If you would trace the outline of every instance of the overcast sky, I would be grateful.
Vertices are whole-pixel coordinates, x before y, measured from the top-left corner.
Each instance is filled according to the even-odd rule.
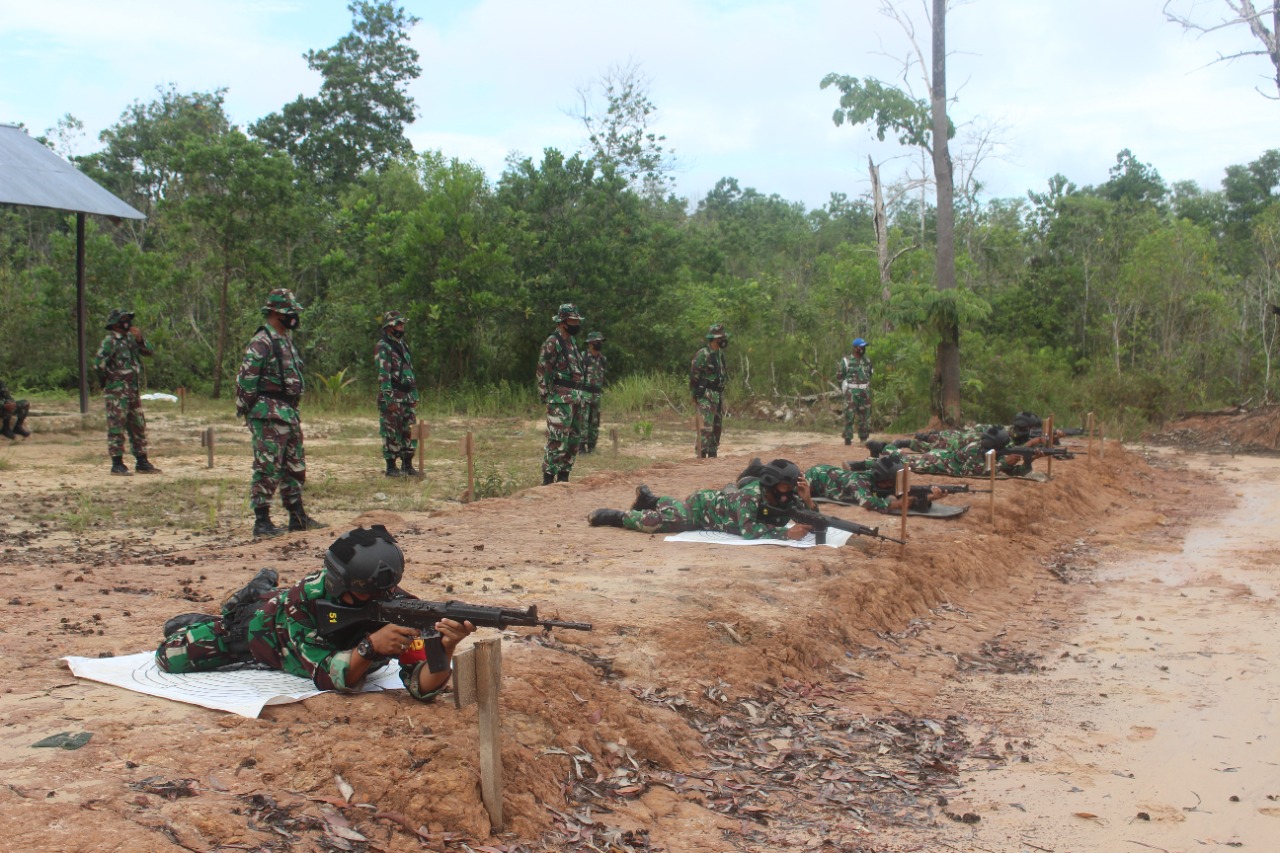
[[[411,91],[421,115],[407,132],[417,150],[433,148],[479,165],[496,182],[511,151],[539,159],[543,148],[578,151],[586,134],[570,113],[579,96],[612,65],[635,64],[650,81],[650,97],[660,112],[654,126],[680,161],[676,191],[696,202],[722,177],[817,208],[838,191],[857,198],[868,191],[867,157],[881,161],[887,179],[913,162],[895,142],[875,143],[873,131],[832,124],[839,93],[818,84],[830,72],[897,82],[911,44],[897,23],[880,13],[878,0],[407,0],[404,8],[421,19],[411,33],[423,70]],[[998,143],[977,168],[987,198],[1021,196],[1060,172],[1079,185],[1102,183],[1123,147],[1156,168],[1168,183],[1187,179],[1216,190],[1227,165],[1247,163],[1279,143],[1280,104],[1257,92],[1276,93],[1270,65],[1262,57],[1212,65],[1216,55],[1255,47],[1240,28],[1196,39],[1163,19],[1163,0],[970,0],[949,12],[949,91],[958,98],[950,111],[962,137],[983,130]],[[173,83],[183,93],[225,87],[228,113],[241,127],[318,87],[319,77],[307,69],[303,52],[330,46],[352,26],[345,2],[327,0],[0,0],[0,122],[22,123],[38,135],[69,113],[86,124],[74,154],[98,149],[97,133],[117,122],[128,104],[154,100],[157,86]],[[1226,11],[1225,0],[1175,0],[1208,20]],[[921,48],[929,52],[923,0],[898,0],[919,23]],[[918,71],[909,78],[918,96],[927,95]]]

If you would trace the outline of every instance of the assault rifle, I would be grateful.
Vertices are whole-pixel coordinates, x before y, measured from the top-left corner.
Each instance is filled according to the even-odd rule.
[[[459,622],[470,621],[474,626],[504,629],[509,626],[523,626],[591,631],[592,623],[539,620],[536,606],[531,605],[526,610],[478,605],[455,600],[445,602],[404,598],[384,601],[371,601],[359,607],[345,606],[322,600],[317,602],[317,613],[320,621],[319,632],[324,636],[361,623],[394,624],[418,630],[424,642],[429,669],[433,674],[443,671],[448,667],[441,636],[434,626],[440,620],[449,619]]]
[[[908,485],[909,496],[913,498],[928,498],[932,496],[932,490],[937,489],[946,495],[952,494],[990,492],[990,489],[975,489],[966,484],[960,485],[921,485]],[[875,492],[878,496],[883,497],[898,494],[892,489],[876,489]]]
[[[812,528],[818,544],[825,544],[826,530],[833,528],[858,535],[872,537],[905,545],[905,541],[880,534],[878,528],[864,525],[820,513],[798,505],[784,509],[780,509],[766,505],[761,507],[760,516],[762,521],[773,525],[784,524],[787,519]]]
[[[1044,457],[1051,457],[1055,459],[1074,459],[1074,454],[1069,449],[1062,447],[1040,446],[1031,447],[1013,446],[997,450],[997,456],[1017,455],[1022,456],[1025,464],[1030,464],[1033,459]]]

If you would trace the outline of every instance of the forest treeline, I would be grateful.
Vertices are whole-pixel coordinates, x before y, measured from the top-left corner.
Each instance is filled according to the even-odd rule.
[[[874,363],[877,428],[908,427],[928,420],[939,295],[933,286],[932,211],[920,193],[901,193],[889,208],[890,283],[881,282],[870,203],[838,192],[819,210],[724,179],[699,201],[673,195],[658,166],[660,147],[642,122],[594,130],[582,151],[512,157],[496,178],[468,162],[413,150],[403,132],[416,113],[404,90],[420,71],[405,35],[414,21],[390,3],[355,3],[353,31],[332,47],[306,55],[323,79],[321,89],[242,129],[227,119],[223,91],[186,93],[167,86],[128,107],[91,154],[73,158],[79,168],[144,214],[143,222],[89,220],[87,256],[91,348],[111,307],[131,307],[157,353],[146,367],[151,389],[184,386],[226,398],[246,340],[262,320],[258,309],[271,288],[290,287],[306,307],[297,337],[313,377],[345,373],[372,393],[373,345],[383,311],[404,311],[421,384],[440,393],[508,384],[527,389],[532,408],[534,359],[560,302],[575,302],[586,317],[585,330],[605,333],[612,379],[637,373],[683,373],[709,324],[722,321],[732,333],[730,397],[807,395],[826,390],[852,336],[865,337]],[[1092,408],[1113,420],[1154,421],[1178,411],[1275,397],[1276,318],[1271,306],[1280,300],[1280,149],[1227,169],[1219,189],[1166,181],[1126,149],[1101,186],[1077,186],[1061,174],[1022,199],[972,200],[956,211],[959,288],[942,308],[960,319],[964,415],[994,421],[1028,406],[1076,414]],[[76,382],[74,217],[47,210],[0,206],[1,374],[13,388],[72,388]],[[610,98],[636,106],[637,93],[610,91]]]

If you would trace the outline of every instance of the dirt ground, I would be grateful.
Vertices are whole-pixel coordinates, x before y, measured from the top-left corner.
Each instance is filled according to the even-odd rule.
[[[331,529],[252,543],[249,518],[201,529],[79,513],[86,488],[126,506],[147,480],[104,477],[95,434],[39,434],[4,453],[0,511],[0,652],[11,668],[0,701],[0,837],[31,851],[241,850],[706,851],[1183,851],[1214,845],[1270,851],[1280,830],[1280,751],[1272,734],[1280,688],[1275,644],[1280,460],[1227,454],[1240,442],[1124,447],[1119,442],[1053,465],[1050,482],[1000,481],[991,495],[956,496],[973,508],[959,520],[911,520],[906,548],[858,537],[842,549],[692,545],[584,523],[591,508],[629,506],[638,483],[675,496],[731,481],[752,455],[785,456],[806,465],[852,458],[835,434],[730,432],[719,460],[683,459],[685,447],[643,448],[652,461],[637,470],[610,470],[608,447],[576,481],[428,511],[391,512],[373,498],[322,507]],[[382,522],[396,533],[409,559],[404,585],[422,596],[515,606],[537,604],[544,615],[595,623],[594,632],[505,632],[501,714],[506,830],[493,834],[480,797],[476,709],[413,702],[406,694],[323,695],[245,719],[74,678],[60,657],[120,655],[154,648],[166,617],[216,604],[268,564],[289,583],[315,568],[329,542],[351,524]],[[163,477],[198,482],[248,468],[247,458],[231,457],[209,470],[199,446],[164,440],[165,420],[157,419]],[[59,731],[93,735],[79,750],[32,748]],[[897,521],[841,507],[834,513],[896,533]]]

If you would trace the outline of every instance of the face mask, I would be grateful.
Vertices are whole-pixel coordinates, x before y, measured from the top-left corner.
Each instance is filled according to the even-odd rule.
[[[601,343],[592,343],[591,348],[593,351],[598,352],[601,350]]]
[[[578,324],[566,324],[566,329],[567,333],[571,336],[576,336],[580,331],[582,327]]]
[[[395,329],[388,329],[390,335],[397,339],[403,338],[404,331]]]
[[[299,326],[300,318],[297,314],[290,314],[288,315],[284,315],[284,325],[289,329],[295,329]]]
[[[119,324],[122,331],[127,332],[131,329],[131,321],[123,321]]]
[[[720,341],[720,349],[723,350],[727,349],[729,345],[729,341],[727,339]]]

